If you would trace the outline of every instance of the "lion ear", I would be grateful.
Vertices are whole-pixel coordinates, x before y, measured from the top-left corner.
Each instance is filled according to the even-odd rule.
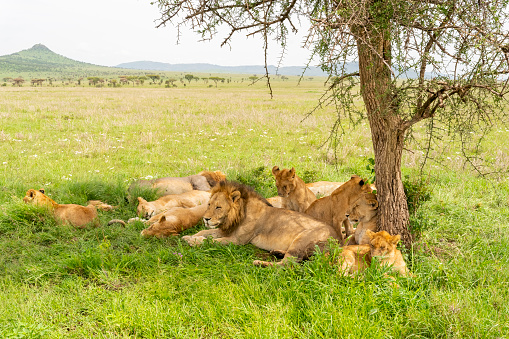
[[[292,179],[295,178],[295,169],[293,166],[290,171],[291,176],[292,174]]]
[[[272,171],[273,175],[277,175],[277,172],[278,174],[280,170],[278,166],[274,166],[272,169]]]
[[[138,197],[139,204],[140,203],[145,202],[147,201],[143,198],[142,197]]]
[[[166,221],[165,215],[164,214],[160,217],[159,222],[160,223],[162,223]]]
[[[366,183],[365,182],[362,178],[359,182],[359,185],[362,186]]]
[[[240,199],[241,195],[242,194],[238,191],[234,191],[233,193],[232,191],[231,198],[233,203],[234,201],[234,203],[238,200]]]
[[[398,234],[392,237],[392,241],[391,242],[395,245],[400,241],[401,237],[402,236]]]
[[[45,194],[45,190],[43,189],[39,189],[39,192],[43,193],[44,194]]]

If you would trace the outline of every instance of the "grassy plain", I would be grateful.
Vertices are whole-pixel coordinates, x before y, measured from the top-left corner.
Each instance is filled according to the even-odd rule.
[[[365,122],[356,127],[343,124],[347,133],[342,139],[335,158],[323,145],[337,114],[328,106],[303,121],[304,115],[314,107],[323,90],[323,81],[317,78],[297,85],[295,81],[273,81],[274,100],[262,83],[251,86],[234,82],[210,88],[194,82],[184,88],[139,87],[105,88],[81,87],[0,87],[0,338],[275,338],[508,338],[509,334],[509,190],[506,174],[492,180],[478,176],[461,163],[456,144],[449,138],[432,151],[441,164],[429,162],[424,169],[432,197],[415,212],[412,224],[421,230],[417,246],[405,254],[415,278],[398,278],[399,289],[394,287],[379,268],[370,269],[361,280],[342,277],[323,254],[290,269],[252,267],[252,260],[268,255],[252,246],[220,246],[209,244],[193,249],[175,237],[168,239],[142,239],[139,234],[144,225],[138,223],[127,226],[106,226],[108,219],[135,217],[135,204],[125,201],[127,185],[135,178],[191,175],[205,169],[224,171],[228,177],[250,183],[265,197],[276,195],[270,172],[271,166],[293,167],[308,180],[346,181],[352,173],[368,176],[367,158],[372,156],[369,129]],[[27,189],[43,187],[58,202],[83,204],[90,199],[100,199],[120,207],[113,212],[101,212],[101,228],[80,230],[58,225],[44,211],[21,203]],[[483,145],[482,156],[507,173],[509,146],[509,130],[496,127]],[[421,152],[406,152],[403,171],[410,178],[416,177]]]

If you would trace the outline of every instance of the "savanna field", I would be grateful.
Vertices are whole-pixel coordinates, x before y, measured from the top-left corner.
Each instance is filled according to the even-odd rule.
[[[294,168],[304,181],[346,181],[353,173],[370,178],[371,138],[366,119],[354,126],[345,119],[341,125],[345,133],[331,150],[327,141],[337,116],[333,106],[324,107],[305,119],[316,105],[324,89],[324,79],[273,80],[273,100],[263,83],[233,82],[211,87],[197,81],[174,89],[155,86],[110,88],[80,87],[0,87],[0,338],[442,338],[509,338],[509,128],[496,124],[477,152],[499,174],[483,177],[464,164],[457,139],[447,133],[433,145],[429,160],[421,170],[423,154],[416,146],[426,144],[425,126],[418,126],[403,158],[403,173],[411,198],[419,202],[411,211],[411,225],[417,239],[414,248],[402,250],[413,277],[395,277],[397,285],[384,275],[384,268],[372,267],[358,278],[343,277],[331,262],[342,249],[333,246],[330,256],[318,254],[306,262],[283,268],[252,266],[253,259],[270,259],[269,254],[252,246],[221,246],[209,242],[199,247],[190,247],[178,237],[163,239],[141,237],[142,223],[106,225],[109,220],[136,217],[136,198],[127,196],[126,189],[135,179],[193,175],[203,170],[222,170],[228,178],[248,184],[265,197],[277,195],[271,167]],[[58,224],[45,210],[22,202],[27,189],[44,188],[50,197],[60,203],[84,204],[94,198],[118,207],[114,211],[100,212],[101,228],[76,229]],[[182,234],[193,234],[205,227],[200,224]]]

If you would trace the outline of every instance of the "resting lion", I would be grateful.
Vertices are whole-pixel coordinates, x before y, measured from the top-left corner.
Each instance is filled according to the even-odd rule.
[[[284,208],[300,212],[305,212],[308,207],[316,200],[316,196],[311,190],[307,188],[303,180],[297,176],[293,167],[290,170],[286,169],[280,170],[278,166],[273,166],[272,172],[275,178],[277,190],[282,202],[282,208]]]
[[[207,204],[210,197],[210,192],[194,190],[185,193],[174,195],[166,195],[154,201],[150,202],[147,201],[141,197],[138,197],[137,215],[143,218],[150,218],[157,214],[158,214],[173,207],[181,207],[190,208],[202,204]]]
[[[376,233],[378,220],[378,206],[379,206],[376,195],[372,193],[363,193],[350,207],[346,212],[346,216],[351,223],[358,223],[354,233],[354,237],[350,238],[349,244],[355,244],[362,245],[370,243],[370,239],[366,232],[369,230]]]
[[[87,225],[90,224],[95,227],[99,226],[99,221],[96,206],[107,211],[112,207],[99,201],[95,201],[87,206],[83,206],[74,204],[59,204],[44,194],[44,189],[37,190],[31,189],[27,191],[27,193],[23,200],[25,202],[47,207],[52,213],[57,221],[61,223],[68,223],[74,227],[83,228]]]
[[[350,274],[361,271],[370,266],[373,258],[376,257],[382,265],[390,265],[395,272],[397,272],[403,276],[407,276],[409,273],[405,262],[400,251],[396,247],[401,237],[398,235],[392,236],[384,230],[376,233],[367,230],[366,233],[370,240],[370,243],[366,245],[351,245],[343,247],[340,258],[341,267],[340,271]]]
[[[158,216],[158,220],[145,229],[141,231],[141,235],[146,237],[148,236],[165,237],[177,235],[181,232],[197,225],[202,218],[207,208],[207,204],[203,204],[191,208],[175,207],[168,210],[162,213]]]
[[[232,244],[242,245],[250,243],[259,248],[284,255],[284,259],[276,264],[283,265],[291,258],[299,261],[313,254],[316,245],[324,245],[329,237],[337,238],[337,234],[333,228],[304,214],[289,210],[271,207],[267,201],[247,186],[234,182],[221,182],[212,189],[208,207],[203,217],[205,226],[210,229],[201,231],[194,235],[182,237],[191,245],[199,245],[208,237],[221,244]],[[254,265],[268,266],[274,263],[255,260]]]
[[[150,180],[141,179],[134,182],[129,186],[128,191],[129,193],[138,188],[151,188],[156,189],[158,194],[161,196],[173,194],[180,194],[194,190],[208,191],[218,182],[227,178],[222,172],[218,171],[213,172],[209,171],[203,171],[198,174],[185,177],[167,177]]]

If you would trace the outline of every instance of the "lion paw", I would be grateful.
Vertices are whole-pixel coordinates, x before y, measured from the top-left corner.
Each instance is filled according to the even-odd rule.
[[[275,265],[271,262],[264,261],[258,260],[254,260],[252,264],[256,266],[267,267]]]
[[[181,239],[185,241],[191,246],[195,246],[200,245],[204,242],[205,238],[206,237],[200,236],[194,236],[186,235],[188,236],[183,236]]]

